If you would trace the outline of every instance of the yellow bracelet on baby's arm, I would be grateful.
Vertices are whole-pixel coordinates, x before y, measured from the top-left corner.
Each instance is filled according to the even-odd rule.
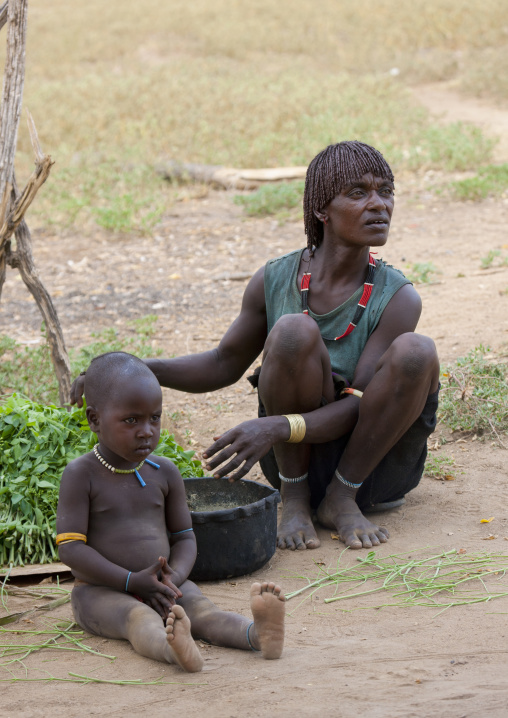
[[[56,536],[56,544],[58,545],[75,541],[83,541],[86,545],[87,539],[86,535],[78,533],[61,533]]]

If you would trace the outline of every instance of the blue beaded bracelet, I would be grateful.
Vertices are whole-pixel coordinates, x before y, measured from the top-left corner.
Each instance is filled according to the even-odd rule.
[[[128,592],[128,588],[129,582],[132,572],[130,571],[129,570],[127,577],[125,587],[125,592]]]

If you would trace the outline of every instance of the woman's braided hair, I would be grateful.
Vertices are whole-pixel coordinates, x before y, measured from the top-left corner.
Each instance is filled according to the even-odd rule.
[[[388,164],[380,152],[371,146],[358,141],[344,141],[337,144],[330,145],[322,151],[312,160],[307,169],[303,204],[305,232],[307,236],[307,245],[310,253],[321,244],[323,237],[323,223],[315,216],[314,211],[322,211],[326,206],[344,187],[357,181],[365,174],[370,172],[377,177],[394,181],[393,174]]]

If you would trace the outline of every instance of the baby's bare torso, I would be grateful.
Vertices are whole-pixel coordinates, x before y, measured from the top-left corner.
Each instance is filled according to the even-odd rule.
[[[114,563],[133,571],[139,571],[154,563],[160,556],[169,557],[169,541],[166,526],[165,505],[169,490],[165,469],[156,470],[151,467],[144,467],[142,474],[147,486],[142,487],[134,474],[123,475],[99,476],[94,472],[90,477],[90,491],[89,522],[87,536],[87,544],[95,549],[103,556]]]

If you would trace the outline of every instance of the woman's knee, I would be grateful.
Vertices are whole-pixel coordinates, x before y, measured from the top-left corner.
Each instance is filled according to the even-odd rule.
[[[268,336],[265,346],[265,360],[269,355],[276,356],[278,360],[294,362],[300,356],[308,357],[310,353],[321,351],[323,344],[318,326],[312,318],[302,313],[283,315],[275,324]]]
[[[385,358],[399,377],[412,381],[417,381],[423,378],[439,376],[439,361],[434,341],[428,336],[409,332],[403,334],[396,338],[386,353]]]

